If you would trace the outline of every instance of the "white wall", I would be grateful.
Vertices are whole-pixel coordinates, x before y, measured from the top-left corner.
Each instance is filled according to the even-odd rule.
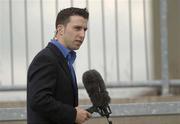
[[[117,2],[114,0],[103,0],[103,8],[101,0],[88,0],[88,7],[90,14],[89,25],[89,29],[86,35],[89,36],[90,42],[87,36],[83,45],[77,53],[77,59],[75,66],[78,82],[81,83],[81,79],[83,72],[91,68],[97,69],[100,72],[107,83],[113,81],[119,81],[142,80],[153,79],[152,39],[153,35],[152,22],[152,0],[145,0],[145,10],[144,12],[143,0],[132,0],[131,6],[129,5],[128,0],[117,0]],[[15,85],[26,85],[26,77],[27,63],[29,64],[37,52],[41,49],[46,46],[54,34],[55,29],[56,7],[57,5],[59,10],[71,6],[70,0],[59,0],[56,6],[56,0],[43,0],[42,8],[43,16],[41,15],[40,0],[27,0],[27,42],[26,39],[25,4],[25,0],[12,0],[12,45],[13,47],[12,52],[13,58],[11,58],[11,51],[10,47],[11,37],[9,12],[10,14],[9,1],[5,0],[1,0],[0,3],[0,54],[0,80],[3,85],[11,85],[12,81],[12,69],[13,71],[13,79]],[[73,0],[73,6],[78,7],[86,7],[86,0]],[[117,5],[117,19],[116,21],[115,8],[116,5]],[[88,45],[89,47],[90,56],[88,58]],[[101,12],[104,7],[104,17]],[[145,45],[147,42],[147,52]],[[28,47],[26,50],[26,43]],[[104,18],[104,26],[103,23],[103,18]],[[130,46],[130,45],[132,45],[132,50]],[[26,59],[27,55],[28,53],[28,58]]]
[[[10,85],[11,83],[11,67],[10,50],[10,30],[9,13],[9,3],[6,1],[4,0],[0,2],[0,10],[1,8],[0,13],[0,52],[1,50],[0,55],[0,73],[1,73],[0,75],[1,79],[0,79],[3,85]]]

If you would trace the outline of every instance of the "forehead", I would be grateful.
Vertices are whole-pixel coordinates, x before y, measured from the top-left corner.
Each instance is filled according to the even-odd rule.
[[[75,16],[77,15],[73,16],[70,16],[69,23],[67,24],[76,25],[87,26],[87,22],[89,21],[81,16]]]

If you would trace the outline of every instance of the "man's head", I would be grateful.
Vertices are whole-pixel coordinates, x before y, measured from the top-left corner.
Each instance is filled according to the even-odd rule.
[[[64,9],[61,11],[59,13],[56,20],[56,31],[57,29],[56,37],[60,42],[62,44],[66,47],[71,50],[75,50],[79,49],[79,48],[83,42],[85,36],[85,32],[87,29],[87,23],[89,16],[89,14],[87,10],[86,9],[76,8],[70,7],[72,8],[68,8]]]
[[[89,16],[89,13],[86,8],[82,9],[81,8],[69,7],[71,8],[67,8],[60,11],[57,16],[56,21],[56,28],[57,30],[57,26],[60,24],[66,26],[67,22],[68,23],[71,16],[79,16],[83,17],[83,18],[88,20]]]

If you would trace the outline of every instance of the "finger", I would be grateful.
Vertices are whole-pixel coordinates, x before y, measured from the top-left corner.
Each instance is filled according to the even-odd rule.
[[[89,120],[88,116],[86,119],[85,117],[85,121]]]
[[[90,118],[91,118],[92,115],[89,113],[87,113],[87,117]]]

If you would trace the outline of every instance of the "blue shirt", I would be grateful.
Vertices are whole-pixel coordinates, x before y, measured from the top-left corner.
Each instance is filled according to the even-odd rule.
[[[62,45],[58,40],[54,39],[52,39],[51,42],[52,43],[56,46],[66,59],[68,62],[69,64],[69,61],[72,65],[73,64],[76,58],[76,52],[75,52],[71,50],[70,50]]]
[[[51,42],[53,44],[56,46],[66,59],[68,63],[69,69],[70,69],[74,84],[73,82],[73,85],[75,92],[77,88],[76,76],[75,73],[73,66],[73,64],[76,58],[76,52],[72,50],[70,50],[62,45],[58,40],[54,39],[52,39]]]

